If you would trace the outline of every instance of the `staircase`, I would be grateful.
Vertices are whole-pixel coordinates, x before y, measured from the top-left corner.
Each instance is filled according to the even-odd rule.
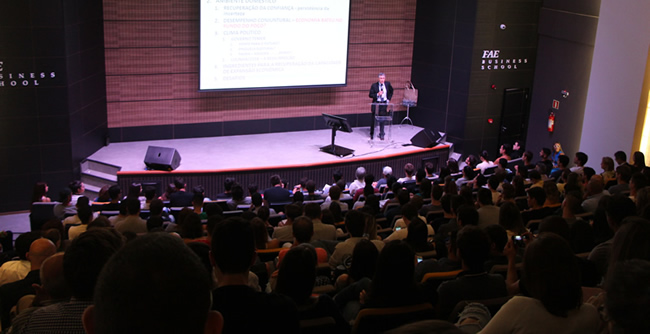
[[[81,162],[81,180],[85,186],[85,191],[84,195],[88,197],[91,201],[97,197],[101,188],[106,185],[117,185],[117,172],[121,170],[121,167],[93,160],[87,159]]]

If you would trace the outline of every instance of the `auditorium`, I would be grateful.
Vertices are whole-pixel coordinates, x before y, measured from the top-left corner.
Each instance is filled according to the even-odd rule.
[[[642,1],[472,0],[337,1],[257,0],[161,0],[138,2],[124,0],[30,1],[0,3],[0,175],[7,189],[0,196],[0,227],[18,214],[28,218],[10,234],[3,263],[18,261],[28,270],[29,262],[19,251],[18,236],[60,234],[59,251],[73,246],[94,221],[127,240],[142,240],[182,248],[175,240],[150,235],[150,230],[176,233],[205,263],[215,282],[250,278],[249,285],[270,293],[248,300],[262,305],[285,306],[300,319],[288,326],[304,332],[380,332],[412,322],[395,315],[395,323],[359,319],[365,309],[388,308],[406,312],[412,320],[446,321],[422,325],[461,328],[464,311],[486,332],[506,332],[506,314],[529,306],[544,319],[563,318],[553,326],[593,326],[584,296],[605,298],[610,266],[620,266],[620,272],[645,269],[645,263],[631,265],[623,252],[617,261],[608,257],[634,241],[618,239],[619,233],[649,224],[650,172],[645,155],[650,154],[650,33],[650,4]],[[550,249],[561,257],[566,246],[574,262],[553,263],[551,269],[579,277],[576,307],[562,308],[539,294],[544,284],[528,276],[541,269],[530,260]],[[232,325],[240,306],[224,303],[225,297],[236,298],[239,291],[210,288],[215,301],[207,312],[206,325],[221,322],[224,331],[259,330],[250,324]],[[219,229],[232,231],[233,240],[222,240],[235,250],[234,240],[255,232],[257,255],[249,259],[212,258]],[[483,269],[491,260],[476,255],[482,241],[497,242],[488,225],[502,226],[506,237],[499,260],[502,272]],[[355,278],[352,250],[361,239],[376,247],[373,274]],[[318,270],[305,299],[295,294],[304,281],[290,283],[287,272],[298,275],[306,256]],[[315,324],[305,309],[315,299],[336,324]],[[490,276],[476,284],[492,284],[474,295],[459,293],[477,274]],[[381,288],[383,278],[403,282],[402,297]],[[147,250],[148,243],[114,247],[116,255]],[[609,222],[610,207],[632,208],[630,214],[612,213],[621,221]],[[415,256],[421,261],[409,267],[394,262],[401,256]],[[348,285],[358,290],[352,301],[337,299]],[[234,260],[249,260],[255,264],[233,273]],[[417,226],[425,237],[421,244],[409,238]],[[2,329],[12,323],[2,304]],[[305,224],[312,230],[306,238],[295,233]],[[390,266],[415,275],[405,277],[383,267]],[[31,244],[51,252],[50,246],[30,240]],[[484,300],[485,305],[471,307],[471,300]],[[517,249],[513,237],[525,238]],[[163,219],[155,215],[161,201]]]

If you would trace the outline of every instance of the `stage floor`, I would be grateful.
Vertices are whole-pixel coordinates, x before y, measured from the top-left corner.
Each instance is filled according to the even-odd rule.
[[[392,126],[392,139],[383,141],[369,141],[369,127],[353,128],[353,133],[337,132],[335,145],[355,150],[354,154],[342,158],[322,152],[318,148],[331,144],[331,130],[321,130],[215,137],[111,143],[91,155],[88,159],[119,166],[123,172],[133,171],[134,172],[146,170],[144,159],[148,146],[174,147],[181,156],[181,164],[175,171],[242,169],[265,167],[325,163],[360,158],[372,158],[421,150],[421,148],[409,145],[412,137],[423,128],[406,124]]]

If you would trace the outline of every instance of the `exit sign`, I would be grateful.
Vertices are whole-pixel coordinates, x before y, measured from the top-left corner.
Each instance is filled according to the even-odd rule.
[[[561,103],[557,100],[553,100],[552,104],[552,108],[556,110],[560,109],[559,108],[559,104]]]

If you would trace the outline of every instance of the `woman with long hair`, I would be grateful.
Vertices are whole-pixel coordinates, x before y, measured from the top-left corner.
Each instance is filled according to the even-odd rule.
[[[47,195],[47,193],[49,189],[47,183],[43,182],[38,182],[34,185],[32,198],[30,203],[41,202],[51,202],[51,200]]]
[[[601,324],[600,316],[594,305],[582,303],[581,273],[577,261],[567,241],[553,233],[543,233],[526,247],[523,261],[522,278],[519,285],[524,295],[514,297],[505,303],[480,333],[597,333]],[[510,252],[509,261],[514,261],[514,252]],[[506,248],[512,248],[511,240]]]

